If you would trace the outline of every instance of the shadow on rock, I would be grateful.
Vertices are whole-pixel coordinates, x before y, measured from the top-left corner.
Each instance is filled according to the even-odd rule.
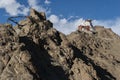
[[[35,70],[36,70],[36,73],[34,73],[34,80],[68,80],[67,74],[66,76],[64,69],[63,71],[62,67],[58,66],[54,66],[50,63],[52,62],[51,57],[48,53],[44,48],[42,44],[40,45],[35,44],[32,40],[31,38],[27,37],[20,37],[20,42],[25,44],[24,50],[25,49],[27,49],[29,52],[31,56],[31,61],[33,65]]]
[[[73,46],[71,47],[73,48],[75,55],[75,57],[78,58],[82,59],[85,63],[87,66],[89,62],[91,65],[92,63],[92,65],[94,69],[95,70],[96,70],[97,75],[100,79],[101,80],[116,80],[116,79],[112,74],[111,76],[111,72],[110,74],[106,69],[104,69],[101,67],[95,64],[93,60],[92,60],[88,57],[81,52],[83,51],[81,51],[77,48]]]

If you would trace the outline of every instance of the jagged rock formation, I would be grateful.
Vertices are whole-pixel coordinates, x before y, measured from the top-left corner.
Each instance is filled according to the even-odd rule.
[[[77,31],[73,32],[69,35],[65,35],[62,33],[53,28],[53,24],[48,20],[46,20],[46,17],[44,13],[40,13],[36,11],[32,9],[29,17],[24,20],[23,20],[18,23],[24,26],[17,26],[13,27],[9,24],[3,25],[0,26],[0,80],[119,80],[120,78],[120,49],[119,51],[120,43],[120,37],[114,33],[109,29],[105,29],[104,27],[95,27],[95,28],[97,32],[96,34],[91,34],[83,32]]]

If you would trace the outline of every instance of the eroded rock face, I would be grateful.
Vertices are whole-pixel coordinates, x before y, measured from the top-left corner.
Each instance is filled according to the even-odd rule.
[[[1,26],[0,27],[0,36],[1,34],[0,41],[0,80],[25,80],[29,78],[31,78],[28,80],[32,80],[34,79],[32,74],[28,74],[30,73],[29,68],[32,71],[34,72],[33,66],[29,66],[33,64],[31,63],[30,59],[31,57],[27,50],[22,51],[22,48],[23,44],[19,43],[19,37],[14,30],[11,25],[3,25]],[[27,69],[28,67],[29,69]]]
[[[53,24],[48,20],[46,20],[46,17],[44,13],[40,13],[33,9],[31,9],[30,17],[26,18],[26,19],[19,22],[19,23],[24,26],[18,27],[20,26],[13,27],[10,25],[1,25],[0,28],[0,80],[119,80],[120,78],[119,73],[120,75],[120,49],[119,51],[120,44],[120,40],[119,36],[114,33],[109,29],[102,28],[100,27],[96,27],[97,34],[91,34],[77,31],[72,33],[68,35],[65,35],[62,33],[53,28]]]
[[[46,20],[46,16],[44,12],[38,12],[34,9],[31,9],[30,12],[30,16],[34,18],[34,19],[41,20]]]

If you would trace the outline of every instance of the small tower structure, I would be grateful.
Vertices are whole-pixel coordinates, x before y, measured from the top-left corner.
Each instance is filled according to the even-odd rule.
[[[93,25],[92,24],[92,20],[90,19],[89,19],[85,20],[85,22],[83,24],[83,25],[78,26],[78,30],[81,31],[94,32],[95,31]]]

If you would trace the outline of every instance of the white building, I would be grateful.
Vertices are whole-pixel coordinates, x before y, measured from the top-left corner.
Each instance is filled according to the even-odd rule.
[[[95,31],[93,25],[92,24],[92,20],[88,19],[84,21],[86,22],[83,23],[83,26],[89,26],[90,27],[90,31]]]

